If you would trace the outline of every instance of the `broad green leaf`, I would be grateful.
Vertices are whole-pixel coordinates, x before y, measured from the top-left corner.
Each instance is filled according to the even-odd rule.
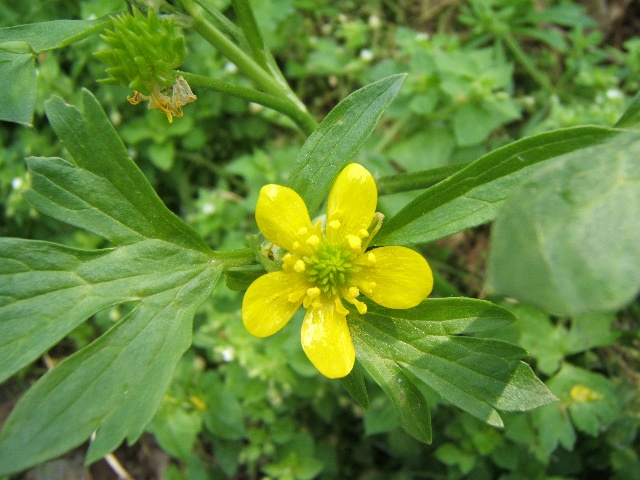
[[[618,130],[600,127],[574,127],[537,135],[518,141],[487,154],[456,174],[428,189],[393,217],[385,222],[373,241],[376,245],[408,245],[428,242],[489,221],[494,219],[502,203],[516,185],[532,171],[531,167],[542,161],[548,160],[563,154],[601,143],[620,133]]]
[[[104,335],[82,350],[62,362],[40,379],[21,399],[12,412],[0,435],[0,476],[16,472],[55,457],[81,444],[97,429],[97,434],[89,449],[86,461],[93,462],[116,448],[126,438],[130,444],[139,437],[159,405],[177,362],[191,342],[192,319],[196,309],[211,291],[221,272],[209,266],[203,265],[191,269],[189,280],[176,282],[163,290],[140,299],[135,309]]]
[[[302,196],[311,214],[315,213],[325,198],[336,176],[349,162],[351,158],[369,136],[383,112],[397,94],[405,78],[404,74],[388,77],[366,86],[348,96],[331,111],[305,143],[299,153],[292,167],[288,185]]]
[[[615,311],[630,302],[640,290],[640,165],[640,134],[630,133],[605,144],[570,154],[545,166],[530,177],[509,198],[494,225],[488,267],[488,285],[493,290],[558,315],[578,315],[583,313]]]
[[[452,333],[468,333],[504,325],[512,321],[514,317],[508,311],[480,300],[462,299],[428,299],[414,309],[396,310],[373,307],[364,317],[353,313],[350,327],[359,359],[376,381],[387,382],[385,392],[393,398],[398,410],[406,409],[405,416],[418,406],[403,403],[406,377],[404,372],[409,372],[416,379],[425,383],[445,399],[491,425],[502,426],[502,421],[496,409],[507,411],[523,411],[533,409],[556,399],[521,360],[527,353],[517,346],[496,340],[452,335]],[[483,327],[484,320],[490,325]]]
[[[369,408],[369,400],[365,382],[361,367],[358,362],[356,362],[351,372],[345,377],[341,379],[341,383],[356,401],[364,408]]]
[[[0,28],[0,51],[3,47],[3,44],[20,41],[28,43],[35,54],[48,50],[65,47],[75,42],[83,39],[102,30],[111,24],[110,18],[102,18],[94,20],[58,20]]]
[[[2,237],[0,241],[0,351],[0,381],[5,380],[19,369],[35,359],[88,317],[107,307],[129,301],[134,301],[190,281],[196,273],[211,261],[211,257],[200,252],[184,249],[160,240],[150,239],[122,247],[92,251],[74,249],[46,242]]]
[[[54,130],[73,158],[73,164],[60,159],[30,158],[28,162],[32,179],[32,190],[25,193],[25,197],[40,211],[57,219],[95,233],[115,244],[127,244],[146,238],[158,238],[185,248],[208,252],[209,248],[201,238],[164,205],[142,173],[131,159],[97,100],[89,91],[83,90],[83,111],[56,97],[45,103],[45,111]]]
[[[3,52],[0,44],[0,120],[31,126],[37,97],[37,76],[35,66],[35,57],[30,54]]]

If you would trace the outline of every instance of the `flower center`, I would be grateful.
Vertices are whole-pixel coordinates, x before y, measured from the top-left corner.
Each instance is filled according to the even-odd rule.
[[[336,294],[340,292],[342,287],[349,286],[349,278],[350,274],[361,269],[353,264],[354,254],[338,246],[323,242],[318,248],[315,254],[305,259],[308,266],[307,272],[310,280],[315,285],[323,292],[327,294]]]

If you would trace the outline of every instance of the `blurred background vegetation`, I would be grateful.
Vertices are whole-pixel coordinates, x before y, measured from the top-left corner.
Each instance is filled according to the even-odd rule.
[[[161,408],[139,445],[118,449],[116,456],[134,478],[199,479],[518,479],[640,479],[639,435],[640,415],[640,303],[605,319],[558,318],[536,309],[495,299],[515,312],[521,321],[495,334],[530,351],[530,364],[561,401],[526,414],[504,414],[505,430],[496,429],[451,406],[431,391],[423,391],[432,408],[434,444],[423,446],[399,428],[388,398],[371,382],[371,409],[363,411],[340,385],[317,374],[300,349],[299,328],[287,328],[268,340],[251,338],[242,325],[239,312],[242,294],[220,285],[196,316],[193,346],[181,362]],[[357,158],[377,177],[397,172],[411,172],[470,161],[495,148],[531,134],[574,125],[613,125],[640,87],[640,3],[632,1],[426,0],[257,0],[253,2],[259,25],[292,87],[318,120],[354,89],[394,73],[408,72],[404,87]],[[246,235],[255,233],[253,214],[259,188],[266,183],[281,183],[305,138],[286,117],[257,105],[210,91],[195,91],[198,101],[185,107],[185,116],[169,124],[164,115],[128,104],[126,88],[100,85],[95,80],[105,77],[104,65],[92,56],[106,46],[96,35],[69,48],[41,54],[38,60],[39,99],[33,128],[0,123],[0,235],[49,240],[83,248],[101,247],[104,240],[38,214],[20,195],[28,183],[25,156],[61,156],[63,149],[44,118],[42,102],[54,94],[76,104],[83,86],[95,93],[136,161],[167,205],[185,220],[214,248],[240,248]],[[485,226],[430,244],[423,252],[437,272],[435,295],[486,298],[483,286],[490,227]],[[127,8],[122,0],[52,0],[45,2],[5,1],[0,9],[0,27],[64,18],[91,19]],[[236,68],[197,35],[187,34],[188,56],[182,69],[248,85]],[[97,314],[49,353],[52,359],[62,359],[99,336],[125,313],[126,305]],[[0,388],[0,423],[22,392],[46,369],[37,363]],[[29,473],[30,477],[70,478],[78,462],[73,454]],[[379,209],[390,215],[412,198],[412,192],[382,196]],[[116,478],[104,464],[91,467],[92,478]],[[220,10],[233,16],[229,0],[213,0]]]

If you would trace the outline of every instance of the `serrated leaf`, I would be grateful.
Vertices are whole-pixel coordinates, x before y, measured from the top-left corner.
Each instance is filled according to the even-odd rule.
[[[178,359],[190,344],[192,319],[196,309],[214,287],[222,272],[222,262],[188,226],[165,207],[127,153],[94,96],[84,91],[84,112],[55,99],[46,108],[54,129],[73,157],[73,163],[58,159],[29,159],[33,182],[27,196],[37,207],[60,219],[103,235],[118,246],[98,251],[79,250],[44,242],[16,239],[0,240],[0,351],[3,355],[2,378],[43,352],[83,320],[103,308],[125,302],[134,303],[132,312],[96,341],[60,363],[40,379],[18,402],[0,434],[0,476],[19,471],[59,455],[85,441],[97,429],[86,460],[92,462],[113,450],[125,439],[135,442],[158,407]]]
[[[150,239],[122,247],[92,251],[75,249],[46,242],[2,237],[0,241],[0,356],[0,381],[4,380],[52,346],[88,317],[100,310],[123,302],[134,301],[190,281],[194,268],[201,268],[212,260],[203,253],[183,249],[159,240]]]
[[[494,317],[506,325],[514,318],[506,310],[483,301],[467,299],[428,299],[415,309],[397,310],[374,307],[364,316],[352,314],[350,328],[359,359],[377,382],[386,382],[385,392],[395,399],[398,410],[407,409],[405,416],[415,407],[403,403],[403,383],[408,379],[403,372],[410,372],[413,377],[425,383],[453,404],[492,425],[502,426],[502,421],[496,410],[518,411],[531,410],[556,399],[526,365],[519,360],[527,354],[522,348],[501,341],[463,336],[453,336],[437,324],[452,325],[451,332],[464,332],[466,325],[474,325],[473,315],[488,307],[492,313],[486,317]],[[434,306],[435,317],[430,316],[430,305]],[[456,308],[446,308],[447,302]]]
[[[605,144],[573,153],[546,165],[523,183],[509,198],[494,225],[488,267],[488,285],[493,290],[558,315],[577,315],[585,313],[615,311],[630,302],[640,290],[640,168],[640,134],[630,133]]]
[[[0,50],[0,120],[31,126],[37,97],[37,76],[35,66],[35,57],[31,54],[21,54],[6,52]]]
[[[0,49],[2,48],[2,44],[19,41],[23,41],[29,43],[35,54],[48,50],[65,47],[92,34],[96,33],[100,31],[111,24],[110,18],[101,18],[94,20],[57,20],[0,28]]]
[[[191,278],[187,283],[177,282],[172,288],[143,298],[132,312],[99,339],[62,362],[44,376],[23,396],[5,424],[0,437],[0,474],[12,473],[57,456],[81,444],[97,429],[97,434],[87,454],[87,462],[93,462],[116,448],[126,438],[131,444],[138,438],[158,407],[178,359],[190,345],[193,314],[197,307],[210,292],[220,274],[207,266],[200,266],[191,272]]]
[[[315,213],[325,198],[336,176],[348,163],[351,158],[369,136],[383,112],[397,94],[406,76],[402,74],[388,77],[366,86],[348,96],[331,111],[305,143],[299,153],[291,169],[288,186],[298,192],[304,200],[311,214]]]
[[[376,245],[410,245],[428,242],[489,221],[494,219],[501,205],[516,185],[531,172],[532,166],[563,154],[601,143],[619,134],[619,130],[600,127],[573,127],[537,135],[518,141],[487,154],[452,176],[428,189],[389,220],[385,222],[373,241]]]
[[[27,161],[32,177],[32,190],[25,192],[25,198],[40,211],[57,219],[95,233],[115,244],[127,244],[146,238],[158,238],[186,248],[207,252],[211,251],[204,241],[190,228],[164,205],[145,177],[132,160],[100,105],[88,90],[83,90],[83,107],[81,111],[56,96],[45,103],[45,111],[54,130],[73,158],[73,164],[60,159],[31,158]]]

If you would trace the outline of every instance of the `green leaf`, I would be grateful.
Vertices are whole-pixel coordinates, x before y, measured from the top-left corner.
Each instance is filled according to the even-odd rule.
[[[480,103],[468,103],[463,105],[458,108],[453,116],[453,124],[455,136],[457,141],[460,146],[466,146],[475,145],[485,141],[494,130],[505,123],[511,120],[517,119],[520,115],[513,102],[507,99],[502,101],[495,99],[491,99],[494,101],[487,101]]]
[[[558,315],[578,315],[583,313],[615,311],[630,302],[640,290],[640,231],[637,220],[640,213],[640,135],[633,133],[617,138],[606,144],[573,153],[545,166],[534,174],[517,189],[505,204],[493,228],[488,270],[488,288]]]
[[[27,42],[31,47],[35,55],[47,50],[62,48],[85,38],[102,30],[112,24],[109,18],[101,18],[94,20],[58,20],[0,28],[0,51],[3,47],[3,44],[20,41]]]
[[[98,32],[110,24],[110,19],[98,19],[96,20],[61,20],[0,28],[0,120],[31,126],[37,97],[37,76],[35,60],[37,54],[47,50],[64,47],[72,43]]]
[[[159,240],[151,239],[116,248],[91,251],[74,249],[46,242],[2,237],[0,241],[0,336],[0,382],[39,356],[87,318],[98,311],[123,302],[134,301],[191,281],[211,261],[211,257],[202,253],[183,249]]]
[[[575,429],[582,431],[590,435],[595,436],[614,422],[620,414],[620,406],[615,393],[615,388],[611,381],[601,375],[565,363],[557,374],[546,383],[551,390],[562,401],[558,403],[546,406],[533,413],[535,422],[539,429],[542,442],[547,453],[551,453],[560,442],[567,450],[572,450],[576,439]]]
[[[233,390],[224,387],[218,378],[216,372],[206,372],[200,381],[200,387],[206,395],[205,400],[207,404],[207,410],[203,412],[203,421],[208,430],[218,437],[229,440],[234,440],[242,438],[246,435],[244,424],[244,418],[241,406]]]
[[[31,126],[37,97],[37,76],[35,66],[35,57],[30,54],[19,54],[2,51],[0,46],[0,120]]]
[[[345,167],[373,130],[381,115],[397,94],[406,76],[402,74],[388,77],[366,86],[348,96],[331,111],[305,143],[299,153],[292,167],[288,185],[300,194],[312,215],[319,207],[324,200],[336,176]]]
[[[164,404],[146,429],[155,435],[156,440],[162,449],[174,457],[187,461],[191,455],[196,439],[202,428],[202,421],[200,412],[196,411],[187,411],[183,405],[174,405],[172,408]]]
[[[427,190],[385,223],[372,242],[378,245],[408,245],[428,242],[489,221],[494,219],[502,203],[509,195],[512,189],[530,172],[532,166],[565,153],[601,143],[620,133],[613,129],[598,127],[574,127],[536,135],[513,143],[487,154],[452,176]]]
[[[590,314],[573,317],[568,327],[561,321],[554,323],[547,314],[529,305],[521,304],[506,306],[519,317],[516,325],[520,333],[518,344],[527,350],[537,361],[537,369],[547,375],[552,375],[558,370],[563,359],[568,356],[596,347],[609,345],[614,342],[619,335],[611,330],[611,324],[614,319],[612,315]]]
[[[513,316],[508,311],[484,301],[467,299],[428,299],[414,309],[394,310],[372,306],[366,316],[351,314],[351,331],[359,360],[392,399],[400,416],[401,425],[411,434],[424,441],[414,431],[427,417],[423,412],[424,399],[419,393],[417,398],[412,393],[414,387],[404,372],[409,372],[415,379],[423,382],[453,404],[492,425],[502,426],[502,421],[495,408],[507,411],[523,411],[533,409],[556,399],[535,376],[529,367],[520,361],[527,353],[515,345],[495,340],[453,335],[496,328],[512,322]]]
[[[615,125],[616,128],[636,128],[640,127],[640,91],[634,97],[628,107],[620,118]]]
[[[226,285],[230,290],[237,291],[244,291],[258,278],[266,273],[265,269],[260,265],[254,265],[250,266],[232,268],[225,271],[225,281]]]
[[[27,161],[31,174],[33,189],[25,193],[25,198],[40,211],[57,219],[95,233],[115,244],[128,244],[147,238],[157,238],[189,249],[211,252],[205,242],[189,227],[164,205],[144,176],[132,160],[100,105],[89,91],[83,90],[83,111],[56,97],[45,103],[45,111],[54,130],[73,158],[73,163],[58,159],[31,158]]]
[[[369,408],[369,400],[365,382],[361,367],[358,362],[356,362],[351,372],[345,377],[341,379],[341,383],[356,401],[364,408]]]
[[[16,472],[59,455],[81,444],[97,429],[97,434],[87,454],[87,461],[92,462],[112,451],[126,438],[130,444],[139,437],[160,403],[177,361],[191,343],[192,318],[197,307],[211,291],[220,273],[205,265],[192,269],[189,281],[177,281],[172,287],[141,299],[133,311],[99,339],[62,362],[40,379],[21,399],[12,412],[0,435],[0,475]]]
[[[130,158],[95,98],[85,91],[83,113],[57,99],[47,104],[47,113],[58,136],[72,156],[74,164],[60,159],[29,159],[33,183],[27,196],[36,206],[55,217],[103,235],[117,247],[94,251],[79,250],[45,242],[6,238],[0,240],[0,353],[3,359],[0,370],[2,379],[41,354],[86,318],[103,309],[126,301],[134,304],[131,312],[100,338],[51,369],[20,399],[0,433],[0,476],[17,472],[62,454],[83,442],[97,431],[86,458],[89,463],[114,450],[125,438],[131,443],[139,437],[159,405],[178,359],[190,344],[193,313],[212,290],[221,275],[224,260],[206,246],[192,230],[166,208]]]

